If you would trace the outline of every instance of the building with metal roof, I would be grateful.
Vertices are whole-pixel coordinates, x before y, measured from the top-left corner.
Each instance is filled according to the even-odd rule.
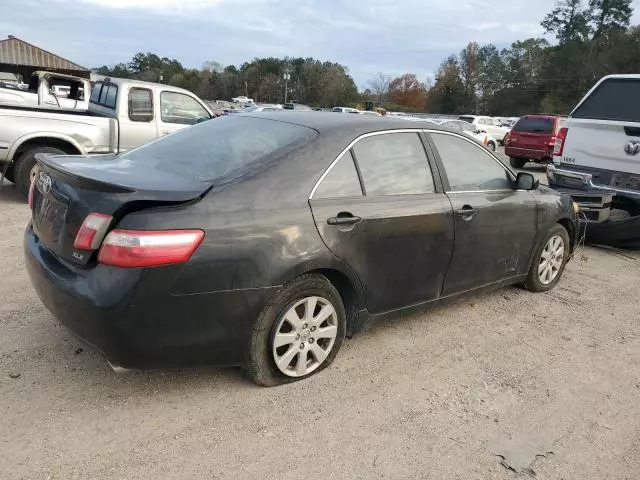
[[[21,75],[24,79],[28,80],[34,71],[43,70],[77,76],[85,78],[90,78],[90,70],[29,43],[16,37],[9,35],[7,39],[0,40],[0,72],[8,72]]]

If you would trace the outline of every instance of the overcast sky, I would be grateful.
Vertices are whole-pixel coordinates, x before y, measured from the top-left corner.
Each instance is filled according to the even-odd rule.
[[[254,57],[271,56],[311,57],[338,62],[347,66],[361,88],[377,71],[396,76],[406,72],[416,73],[423,81],[437,69],[442,59],[451,53],[456,53],[472,40],[482,44],[491,42],[500,47],[507,46],[513,41],[543,34],[539,24],[556,0],[142,0],[1,0],[0,38],[12,34],[86,67],[126,62],[138,51],[149,51],[181,61],[187,67],[198,67],[206,60],[238,65]],[[636,12],[633,23],[640,23]]]

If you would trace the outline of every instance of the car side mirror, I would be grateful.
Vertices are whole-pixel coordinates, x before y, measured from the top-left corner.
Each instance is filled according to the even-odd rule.
[[[532,190],[538,188],[539,182],[529,173],[521,172],[517,174],[516,183],[516,188],[523,190]]]

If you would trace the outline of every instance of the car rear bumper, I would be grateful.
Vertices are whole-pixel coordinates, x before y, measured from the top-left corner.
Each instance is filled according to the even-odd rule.
[[[548,150],[544,150],[524,148],[514,147],[508,144],[505,148],[505,155],[515,158],[525,158],[535,160],[542,160],[551,158],[551,152]]]
[[[64,325],[82,340],[104,354],[110,363],[125,368],[165,368],[203,364],[236,365],[243,362],[251,328],[274,288],[236,290],[193,295],[174,295],[170,290],[176,267],[159,267],[155,269],[123,269],[99,265],[90,269],[78,269],[65,263],[46,250],[29,225],[24,236],[25,262],[32,284],[45,307]]]
[[[621,188],[608,185],[604,185],[598,184],[593,181],[594,175],[590,173],[573,170],[563,169],[552,163],[547,166],[547,176],[549,185],[571,189],[594,192],[598,192],[602,194],[619,195],[640,200],[640,191]]]

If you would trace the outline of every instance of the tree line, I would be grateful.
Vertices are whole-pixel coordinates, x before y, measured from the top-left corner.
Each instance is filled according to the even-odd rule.
[[[498,49],[494,44],[480,45],[472,41],[462,51],[443,60],[433,82],[420,80],[415,74],[407,73],[396,78],[380,73],[370,79],[365,90],[359,93],[346,65],[310,58],[256,58],[237,67],[233,65],[224,66],[214,61],[205,62],[200,70],[186,68],[177,60],[159,56],[153,53],[138,53],[127,63],[96,68],[97,73],[119,77],[158,81],[190,90],[205,99],[225,99],[245,95],[261,102],[282,103],[286,99],[321,107],[342,106],[362,106],[367,102],[394,110],[417,111],[448,114],[477,113],[506,116],[537,112],[566,114],[598,79],[607,74],[640,72],[640,26],[630,26],[633,11],[630,0],[561,0],[540,22],[545,31],[556,38],[557,43],[551,45],[545,38],[529,38],[513,42],[509,48]]]

